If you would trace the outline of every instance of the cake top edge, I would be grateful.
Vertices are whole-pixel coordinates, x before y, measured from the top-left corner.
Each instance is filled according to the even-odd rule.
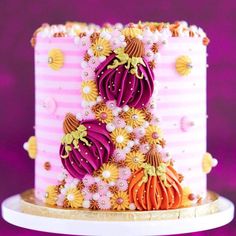
[[[161,41],[166,39],[164,38],[175,37],[182,37],[199,38],[203,40],[203,45],[208,45],[209,41],[206,34],[203,29],[194,25],[190,25],[185,21],[177,21],[173,23],[155,22],[143,22],[124,24],[118,23],[114,24],[106,23],[101,26],[94,24],[88,24],[80,22],[71,22],[71,21],[64,24],[50,25],[46,23],[42,24],[34,33],[30,43],[34,46],[37,37],[46,38],[71,38],[82,37],[86,35],[104,34],[108,34],[115,31],[120,32],[126,37],[155,37],[159,37]]]

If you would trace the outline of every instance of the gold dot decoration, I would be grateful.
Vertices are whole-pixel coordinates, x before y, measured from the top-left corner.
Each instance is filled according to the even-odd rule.
[[[213,166],[214,168],[218,163],[217,159],[213,158],[211,154],[207,152],[206,152],[203,157],[202,162],[202,168],[203,172],[207,174],[211,172]]]
[[[51,167],[50,161],[49,163],[48,161],[44,163],[44,169],[48,171],[52,168]]]
[[[62,68],[64,64],[64,56],[63,52],[59,49],[54,48],[56,49],[51,49],[48,54],[48,66],[52,69],[57,71],[58,70]]]
[[[179,75],[184,76],[186,76],[190,74],[192,70],[192,66],[193,67],[191,58],[188,56],[184,55],[179,57],[176,59],[176,65],[175,63],[176,68],[176,72],[177,71]]]
[[[24,143],[23,147],[28,153],[28,154],[31,159],[35,159],[37,155],[37,140],[35,136],[31,136],[26,143]]]

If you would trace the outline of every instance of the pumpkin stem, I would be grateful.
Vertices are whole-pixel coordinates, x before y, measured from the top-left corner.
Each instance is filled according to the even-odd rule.
[[[163,162],[161,157],[161,153],[157,152],[155,146],[156,145],[152,145],[150,149],[145,156],[146,158],[147,163],[148,163],[156,168]]]
[[[81,123],[77,120],[76,116],[71,113],[67,113],[64,120],[63,125],[63,130],[65,134],[67,134],[73,131],[75,131],[80,124]]]

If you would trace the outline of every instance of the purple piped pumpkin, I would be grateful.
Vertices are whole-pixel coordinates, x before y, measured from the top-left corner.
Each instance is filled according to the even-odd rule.
[[[144,58],[144,46],[141,40],[134,38],[127,40],[127,46],[123,49],[115,50],[115,53],[113,53],[103,62],[97,67],[96,71],[96,78],[97,86],[101,96],[105,101],[110,100],[116,100],[117,106],[122,107],[125,105],[136,108],[142,108],[146,106],[150,99],[153,93],[154,86],[153,79],[154,81],[154,76],[153,72],[148,63]]]
[[[65,118],[63,125],[64,132],[65,134],[62,140],[62,143],[60,147],[60,155],[62,163],[65,169],[75,178],[81,179],[87,174],[93,174],[93,172],[99,169],[103,163],[106,163],[112,154],[114,150],[114,146],[106,129],[104,124],[96,120],[90,120],[78,121],[74,115],[70,113],[68,113]]]

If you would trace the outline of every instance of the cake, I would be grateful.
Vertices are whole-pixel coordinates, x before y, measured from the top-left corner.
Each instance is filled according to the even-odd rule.
[[[206,150],[206,122],[207,118],[206,103],[206,51],[209,40],[203,30],[195,26],[190,26],[185,22],[166,23],[142,22],[124,25],[120,24],[105,24],[101,27],[96,25],[73,22],[68,22],[64,25],[52,25],[44,24],[36,30],[31,40],[35,53],[35,135],[29,138],[24,147],[35,162],[35,198],[49,207],[57,208],[122,211],[147,211],[176,209],[204,204],[207,193],[207,175],[218,162]]]

